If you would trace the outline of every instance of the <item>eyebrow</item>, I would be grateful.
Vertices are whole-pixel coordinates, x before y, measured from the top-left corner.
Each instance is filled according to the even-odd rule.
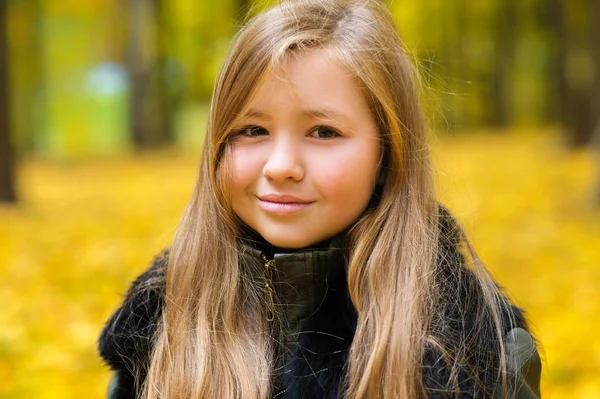
[[[306,109],[302,110],[301,114],[306,117],[310,117],[316,119],[334,120],[334,118],[339,118],[347,120],[351,120],[351,118],[347,115],[334,109],[328,108],[323,108],[319,109]],[[252,117],[267,120],[271,120],[272,116],[268,113],[259,110],[251,109],[243,115],[243,118],[247,118]]]
[[[331,120],[335,118],[340,118],[350,120],[350,117],[347,115],[334,109],[324,108],[322,109],[307,109],[302,112],[304,115],[318,119],[324,119]]]

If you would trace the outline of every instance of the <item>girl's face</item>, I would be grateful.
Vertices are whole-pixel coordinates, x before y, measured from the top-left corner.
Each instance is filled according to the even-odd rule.
[[[312,49],[305,53],[291,56],[282,73],[267,75],[249,104],[241,121],[236,127],[232,141],[232,180],[231,185],[232,207],[241,220],[272,244],[284,248],[301,248],[335,236],[356,221],[366,207],[372,194],[377,175],[380,156],[380,141],[377,126],[362,92],[347,68],[326,49]]]

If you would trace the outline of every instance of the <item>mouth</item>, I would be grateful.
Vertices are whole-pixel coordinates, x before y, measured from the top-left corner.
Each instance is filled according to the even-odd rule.
[[[305,200],[300,198],[289,195],[282,195],[268,194],[270,195],[257,196],[260,205],[266,212],[279,215],[295,213],[304,210],[316,201]]]
[[[305,204],[315,202],[308,200],[303,199],[290,195],[269,194],[257,196],[259,200],[268,202],[277,203],[288,203]]]

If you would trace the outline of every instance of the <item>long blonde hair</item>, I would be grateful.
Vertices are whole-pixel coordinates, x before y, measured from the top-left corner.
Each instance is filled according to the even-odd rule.
[[[352,301],[358,313],[358,324],[349,355],[344,394],[352,398],[413,398],[426,396],[422,367],[426,347],[435,349],[446,363],[453,384],[447,387],[449,393],[458,393],[458,379],[465,370],[476,382],[480,376],[473,369],[472,354],[467,353],[468,344],[462,344],[443,329],[448,291],[440,267],[440,214],[433,187],[423,117],[417,91],[416,77],[390,14],[381,1],[299,0],[284,2],[250,20],[236,37],[215,85],[200,170],[194,191],[171,248],[164,307],[143,389],[145,398],[266,398],[270,393],[271,372],[273,364],[262,289],[251,263],[241,263],[239,249],[240,225],[231,208],[227,189],[229,136],[238,116],[264,75],[292,52],[318,47],[333,48],[361,86],[379,126],[385,156],[383,188],[378,193],[378,206],[369,208],[350,230],[348,285]],[[488,323],[493,335],[496,364],[490,367],[506,389],[506,370],[502,340],[504,299],[476,256],[468,256],[479,300],[475,317]],[[458,275],[470,265],[458,263],[452,273]]]

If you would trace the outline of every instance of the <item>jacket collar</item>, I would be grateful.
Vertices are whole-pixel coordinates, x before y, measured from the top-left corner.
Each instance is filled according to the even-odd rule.
[[[342,234],[312,247],[292,251],[275,248],[263,240],[242,240],[241,245],[242,262],[262,261],[264,270],[266,262],[272,260],[273,279],[272,283],[276,313],[272,331],[274,342],[278,343],[275,348],[275,366],[273,382],[274,398],[295,398],[300,392],[304,397],[327,398],[338,398],[343,378],[342,374],[356,326],[356,314],[348,294],[346,273],[347,257],[346,235]]]
[[[286,329],[296,330],[301,322],[316,311],[330,289],[334,289],[346,282],[346,249],[345,236],[341,235],[313,246],[296,250],[284,250],[259,241],[242,241],[242,259],[258,261],[262,262],[262,269],[267,284],[272,283],[273,297],[278,317]]]

